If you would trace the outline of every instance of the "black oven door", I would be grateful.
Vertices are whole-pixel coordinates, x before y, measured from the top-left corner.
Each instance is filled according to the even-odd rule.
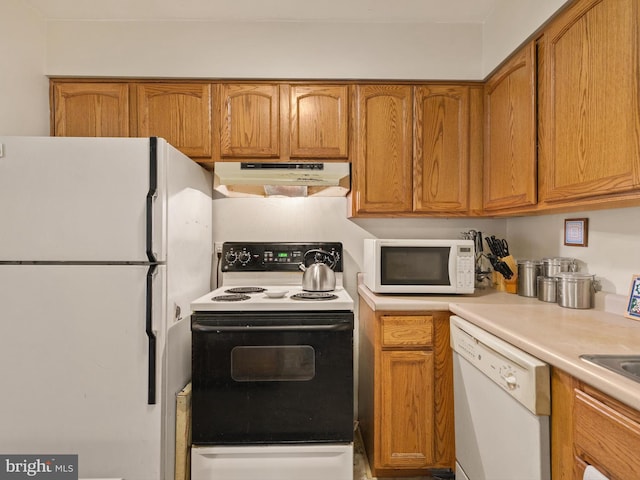
[[[349,442],[353,441],[353,312],[234,312],[193,314],[192,320],[192,444],[208,445]]]

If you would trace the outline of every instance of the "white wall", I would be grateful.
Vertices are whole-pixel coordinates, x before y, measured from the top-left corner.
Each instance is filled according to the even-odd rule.
[[[501,62],[530,36],[569,0],[499,0],[495,8],[484,24],[482,41],[483,51],[482,74],[483,78],[490,74]]]
[[[40,17],[23,5],[20,0],[1,0],[0,8],[0,135],[49,135],[48,82],[44,74],[46,36],[44,23]]]
[[[461,238],[461,232],[473,229],[498,236],[505,236],[505,220],[485,219],[365,219],[350,220],[346,216],[348,200],[343,197],[325,198],[219,198],[214,200],[214,219],[213,223],[214,241],[334,241],[342,241],[344,250],[344,278],[345,286],[353,297],[357,298],[356,274],[362,270],[363,238]]]
[[[603,291],[627,296],[632,274],[640,274],[640,207],[573,213],[511,219],[507,220],[507,234],[514,257],[522,259],[538,259],[556,256],[572,257],[578,259],[582,271],[593,273],[602,284]],[[587,247],[564,246],[564,220],[568,218],[585,218],[589,219]]]
[[[447,79],[478,79],[481,72],[481,26],[469,24],[344,23],[277,22],[225,23],[188,21],[178,22],[97,22],[55,21],[48,24],[47,75],[145,76],[231,78]]]

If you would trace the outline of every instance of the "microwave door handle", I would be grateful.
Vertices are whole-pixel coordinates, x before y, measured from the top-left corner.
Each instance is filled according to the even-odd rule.
[[[197,332],[209,333],[222,332],[263,332],[286,331],[338,331],[349,330],[353,327],[347,323],[341,323],[325,325],[310,325],[306,324],[255,326],[250,325],[244,326],[221,326],[201,325],[196,323],[192,325],[192,331]]]

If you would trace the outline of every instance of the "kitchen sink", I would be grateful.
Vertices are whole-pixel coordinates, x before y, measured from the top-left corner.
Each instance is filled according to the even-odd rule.
[[[640,355],[628,354],[630,355],[581,355],[580,358],[588,362],[601,366],[626,377],[634,380],[640,383]]]

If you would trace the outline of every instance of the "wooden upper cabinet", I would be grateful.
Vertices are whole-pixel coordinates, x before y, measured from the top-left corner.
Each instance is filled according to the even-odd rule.
[[[469,86],[442,86],[434,85],[415,87],[414,193],[413,210],[419,212],[468,212],[469,205]]]
[[[352,213],[356,215],[362,213],[398,213],[412,211],[412,87],[403,85],[357,85],[355,89],[354,139],[352,189]]]
[[[51,133],[55,136],[120,137],[129,137],[129,85],[125,83],[52,82],[52,124]]]
[[[639,71],[640,11],[637,0],[582,0],[575,2],[549,25],[542,38],[544,72],[541,124],[542,134],[541,163],[544,185],[541,191],[542,201],[557,202],[640,189],[640,75]]]
[[[483,206],[485,210],[496,210],[535,205],[537,200],[536,73],[536,57],[535,42],[531,42],[515,55],[489,78],[485,86],[485,121]]]
[[[198,84],[188,83],[141,83],[136,85],[137,111],[137,135],[142,137],[155,136],[162,137],[185,154],[193,158],[211,158],[212,135],[211,112],[211,85],[207,83]]]
[[[348,138],[349,116],[348,86],[344,85],[329,86],[321,85],[291,85],[290,90],[290,157],[295,158],[335,158],[346,159],[348,155]]]
[[[280,101],[279,84],[222,84],[218,86],[220,150],[220,156],[225,157],[262,158],[278,158],[280,154]]]

